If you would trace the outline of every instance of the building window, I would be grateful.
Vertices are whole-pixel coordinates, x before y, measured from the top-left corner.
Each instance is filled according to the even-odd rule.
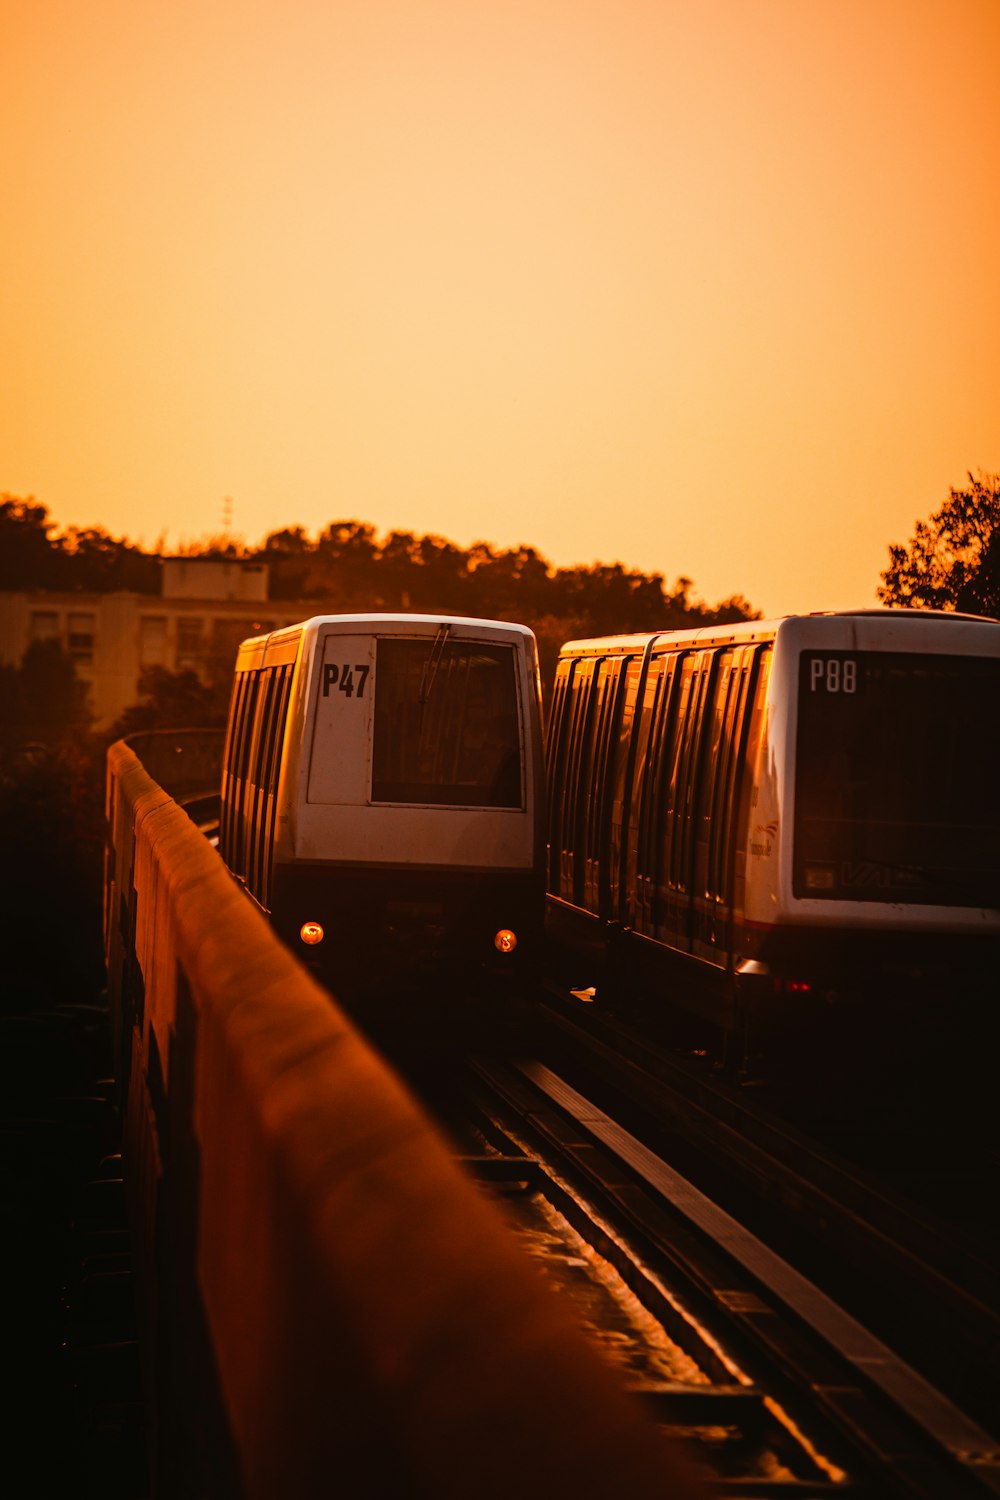
[[[83,664],[92,664],[94,654],[95,614],[87,612],[70,612],[68,618],[68,651],[74,661]]]
[[[32,642],[54,639],[58,640],[60,636],[58,611],[32,611],[30,618],[30,638]]]
[[[142,666],[166,665],[167,647],[167,619],[163,616],[141,616],[140,621],[140,661]]]
[[[203,618],[182,615],[177,617],[177,670],[199,670],[204,659]]]

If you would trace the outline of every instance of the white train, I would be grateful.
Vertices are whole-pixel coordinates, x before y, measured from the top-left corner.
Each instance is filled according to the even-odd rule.
[[[873,610],[568,643],[560,653],[548,734],[549,844],[547,929],[579,985],[601,972],[647,992],[666,992],[727,1030],[888,988],[896,975],[907,985],[924,975],[993,974],[1000,951],[1000,623],[958,614]]]
[[[417,615],[360,614],[320,617],[243,642],[238,651],[223,766],[219,846],[222,857],[289,946],[342,998],[411,989],[416,982],[474,989],[478,980],[514,977],[538,952],[544,905],[543,781],[539,679],[535,639],[526,627],[492,621]]]

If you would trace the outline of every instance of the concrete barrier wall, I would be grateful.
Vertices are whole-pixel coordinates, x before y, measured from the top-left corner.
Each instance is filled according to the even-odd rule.
[[[109,751],[108,961],[118,1049],[128,1065],[126,1158],[141,1284],[141,1318],[154,1496],[244,1496],[275,1500],[323,1496],[459,1497],[668,1496],[693,1494],[656,1427],[575,1325],[571,1313],[516,1245],[498,1209],[461,1171],[411,1095],[259,918],[191,823],[121,741]]]

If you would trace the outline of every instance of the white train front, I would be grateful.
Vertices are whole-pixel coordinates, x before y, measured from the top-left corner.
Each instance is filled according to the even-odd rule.
[[[478,978],[513,975],[537,950],[544,895],[539,675],[534,636],[523,626],[455,617],[374,614],[320,617],[243,643],[238,654],[223,769],[220,853],[287,943],[344,998],[429,982],[474,987]]]
[[[860,611],[663,634],[571,642],[561,649],[549,733],[549,932],[576,959],[577,983],[586,982],[585,952],[625,983],[661,988],[729,1029],[746,1019],[746,1005],[776,1013],[887,990],[895,975],[906,985],[924,976],[956,979],[995,976],[1000,923],[1000,622],[914,611]]]

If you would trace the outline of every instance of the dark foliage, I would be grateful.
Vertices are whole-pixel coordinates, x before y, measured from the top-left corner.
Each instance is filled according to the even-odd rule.
[[[104,833],[104,747],[88,738],[78,741],[68,738],[46,747],[36,743],[7,755],[0,773],[0,824],[4,831],[4,856],[0,866],[0,944],[5,957],[5,1007],[14,1010],[66,1000],[85,1001],[95,999],[103,981],[101,886]]]
[[[9,1005],[93,998],[101,984],[101,878],[104,837],[104,744],[91,736],[85,686],[77,677],[72,660],[55,640],[32,643],[19,667],[0,666],[0,825],[3,829],[3,859],[0,863],[0,949],[4,954]]]
[[[691,580],[681,577],[669,588],[662,574],[627,569],[620,563],[554,568],[530,546],[498,551],[481,541],[464,551],[440,537],[392,531],[380,543],[372,527],[356,521],[332,522],[314,543],[298,527],[270,534],[260,549],[246,555],[269,565],[272,598],[316,601],[317,612],[403,610],[515,620],[529,625],[538,636],[544,681],[549,679],[559,644],[574,637],[674,628],[759,617],[741,595],[711,607],[690,598]]]
[[[172,672],[161,666],[151,666],[141,672],[139,684],[139,701],[128,708],[107,734],[108,743],[135,733],[152,730],[210,727],[225,727],[231,683],[228,676],[214,676],[206,683],[192,670]]]
[[[77,677],[73,662],[57,640],[30,643],[19,666],[0,665],[0,752],[5,758],[32,745],[56,747],[87,732],[90,722],[86,686]]]
[[[977,475],[967,472],[967,486],[960,490],[951,487],[945,504],[927,522],[917,521],[914,535],[907,545],[890,545],[890,565],[883,574],[878,596],[884,604],[944,610],[961,610],[1000,618],[1000,475],[979,471]]]
[[[99,528],[71,528],[62,535],[52,536],[53,523],[48,520],[47,509],[32,498],[22,499],[7,494],[0,496],[0,590],[42,589],[55,591],[106,592],[122,590],[144,593],[158,593],[160,585],[159,559],[123,540],[116,540]]]

